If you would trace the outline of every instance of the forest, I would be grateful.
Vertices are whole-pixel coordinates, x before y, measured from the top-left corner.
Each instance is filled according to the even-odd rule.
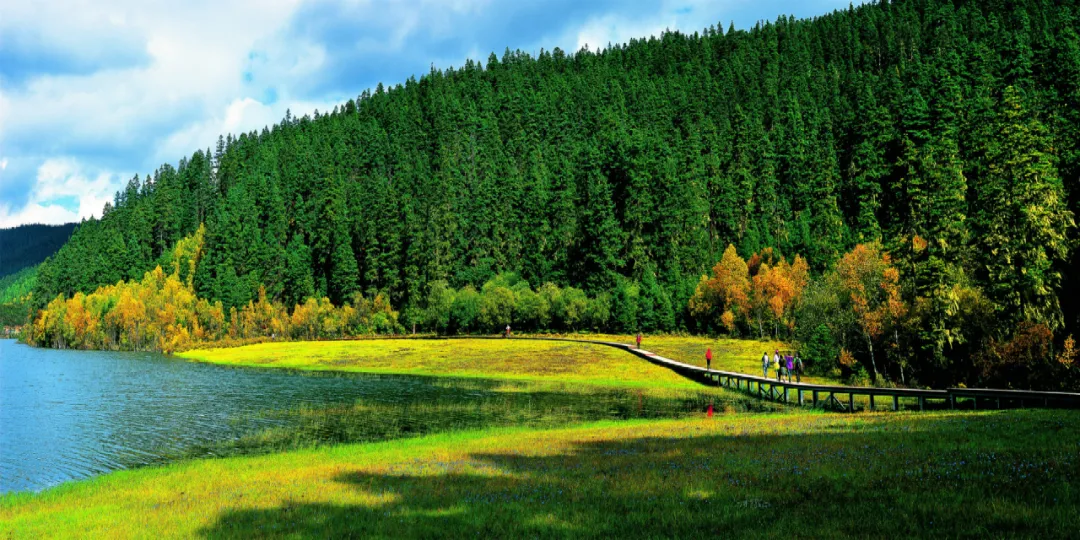
[[[75,223],[60,225],[47,225],[35,224],[23,225],[11,228],[0,228],[0,251],[3,255],[0,259],[0,278],[13,274],[29,267],[35,266],[58,251],[70,237],[76,225]]]
[[[0,326],[14,326],[22,324],[29,317],[31,292],[36,285],[36,269],[37,265],[58,251],[70,237],[76,225],[75,223],[60,225],[50,225],[32,224],[0,229]]]
[[[812,19],[782,17],[745,31],[715,26],[693,34],[675,32],[596,50],[511,52],[368,91],[332,110],[285,119],[258,132],[222,136],[216,145],[130,181],[99,218],[82,222],[62,249],[39,267],[30,301],[36,313],[26,340],[44,345],[172,349],[166,334],[210,337],[258,335],[329,337],[381,331],[494,332],[509,322],[524,330],[679,331],[790,339],[823,368],[883,384],[1077,388],[1073,343],[1080,313],[1075,216],[1080,200],[1080,20],[1075,0],[899,0],[862,5]],[[166,321],[153,332],[116,314],[111,335],[64,334],[64,314],[89,308],[84,320],[103,321],[145,288],[145,320]],[[258,306],[289,327],[243,331],[244,313]],[[329,325],[299,333],[291,321],[318,308]],[[185,295],[191,314],[164,315]],[[149,298],[167,298],[154,312]]]

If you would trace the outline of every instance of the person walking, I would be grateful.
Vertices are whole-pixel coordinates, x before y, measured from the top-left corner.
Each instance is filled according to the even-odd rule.
[[[763,372],[763,378],[768,378],[768,371],[770,362],[768,352],[764,352],[761,360]]]
[[[707,347],[706,354],[705,353],[707,371],[711,371],[711,365],[712,355],[711,348]]]
[[[790,384],[792,376],[792,371],[794,370],[793,357],[790,355],[786,355],[785,359],[786,361],[786,366],[787,380]]]
[[[779,382],[781,375],[781,360],[780,355],[778,350],[775,350],[772,359],[772,366],[777,375],[777,379]]]
[[[641,346],[642,336],[640,332],[636,334],[636,343],[637,349],[641,350]]]
[[[505,333],[504,336],[505,338],[509,338],[511,334],[511,328],[509,324],[508,323],[505,329]]]
[[[796,378],[796,382],[801,383],[801,376],[804,369],[804,365],[802,360],[798,352],[796,352],[794,360],[794,365]]]

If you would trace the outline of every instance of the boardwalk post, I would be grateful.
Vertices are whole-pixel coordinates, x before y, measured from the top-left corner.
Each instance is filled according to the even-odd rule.
[[[850,411],[850,412],[854,413],[855,412],[854,403],[854,393],[849,393],[849,400],[848,398],[849,404],[848,404]]]
[[[949,396],[948,400],[949,400],[950,409],[955,409],[956,404],[956,400],[954,395],[950,393]]]
[[[892,397],[893,397],[893,410],[895,411],[899,411],[899,396],[894,394]]]
[[[925,399],[923,396],[919,396],[918,398],[919,410],[923,412],[925,404]]]
[[[818,404],[818,391],[813,389],[812,394],[812,399],[813,403],[812,406],[816,408]]]
[[[800,387],[798,390],[797,388],[797,393],[798,405],[802,406],[804,403],[803,391]]]
[[[785,403],[789,403],[788,390],[789,390],[787,386],[783,386],[783,399]]]
[[[875,395],[871,393],[869,396],[870,405],[870,409],[872,412],[875,408]]]

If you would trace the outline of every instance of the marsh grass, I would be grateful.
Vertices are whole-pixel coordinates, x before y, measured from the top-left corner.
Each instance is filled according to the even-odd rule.
[[[346,445],[261,456],[191,461],[113,474],[35,494],[0,497],[0,537],[398,537],[701,537],[1019,537],[1064,538],[1075,536],[1080,503],[1079,412],[1020,410],[1004,412],[836,415],[797,413],[703,417],[675,420],[635,420],[547,430],[495,428],[370,444]]]
[[[680,418],[705,413],[710,405],[719,413],[779,411],[783,406],[714,388],[678,389],[617,388],[602,386],[558,383],[439,378],[433,383],[426,381],[421,391],[414,390],[408,399],[386,396],[326,407],[307,406],[261,413],[261,419],[271,421],[279,426],[215,445],[193,448],[186,457],[256,454],[332,444],[379,441],[459,430],[519,426],[538,428],[563,426],[601,420],[660,419]]]

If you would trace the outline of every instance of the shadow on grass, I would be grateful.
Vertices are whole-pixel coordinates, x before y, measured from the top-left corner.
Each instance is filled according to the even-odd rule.
[[[909,417],[902,423],[872,416],[857,425],[830,418],[809,421],[799,433],[780,424],[789,420],[776,417],[777,425],[748,425],[744,436],[733,422],[733,433],[685,438],[646,437],[609,441],[572,443],[553,452],[520,450],[466,454],[443,462],[430,457],[394,464],[383,474],[358,469],[331,479],[394,502],[374,506],[289,503],[275,508],[232,511],[201,533],[207,537],[462,537],[779,536],[819,537],[1008,536],[1068,537],[1075,533],[1080,494],[1071,484],[1080,478],[1076,432],[1080,434],[1080,414],[1054,415],[1044,411],[936,419]]]

